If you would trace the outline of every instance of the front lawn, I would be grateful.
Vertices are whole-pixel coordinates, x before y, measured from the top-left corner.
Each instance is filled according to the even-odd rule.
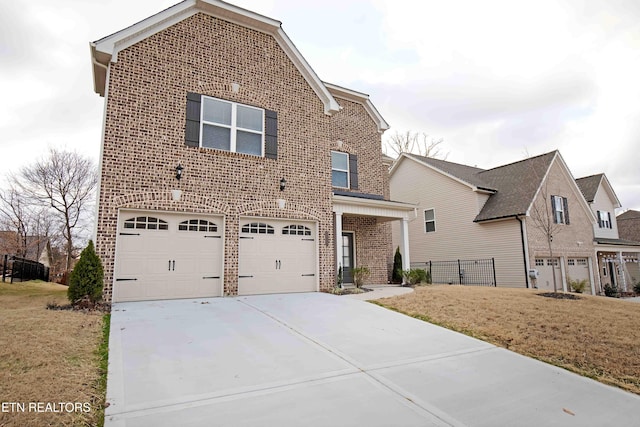
[[[30,426],[101,425],[104,401],[104,386],[98,347],[102,339],[103,314],[94,312],[85,313],[66,310],[47,310],[47,304],[67,304],[65,286],[44,282],[0,283],[0,426]]]
[[[438,285],[434,286],[417,287],[414,293],[378,300],[378,304],[483,340],[508,349],[564,368],[607,384],[613,385],[640,395],[640,304],[612,298],[580,295],[580,300],[547,298],[539,295],[539,291],[519,289]]]

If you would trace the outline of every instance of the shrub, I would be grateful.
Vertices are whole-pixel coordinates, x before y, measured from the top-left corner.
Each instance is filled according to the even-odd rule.
[[[338,269],[337,280],[337,287],[340,288],[342,287],[343,281],[343,272],[342,267],[341,265]]]
[[[354,283],[357,288],[359,288],[363,285],[365,280],[367,279],[370,274],[370,270],[365,266],[360,266],[362,267],[356,267],[352,269],[352,274]]]
[[[415,285],[419,283],[430,283],[430,279],[426,270],[422,269],[416,269],[403,270],[403,276],[406,282],[411,285]]]
[[[586,287],[588,281],[586,279],[580,280],[574,280],[570,278],[568,278],[568,282],[572,290],[577,293],[583,293]]]
[[[394,258],[392,276],[391,283],[402,283],[403,279],[402,260],[402,256],[398,246],[395,253]]]
[[[619,298],[620,294],[618,289],[616,285],[605,284],[604,286],[604,290],[605,296]]]
[[[93,242],[90,240],[87,246],[82,252],[79,260],[70,275],[69,280],[69,286],[67,294],[69,300],[73,303],[83,298],[87,297],[93,302],[100,300],[102,296],[103,280],[103,268],[100,260],[95,251]]]
[[[640,281],[639,281],[634,285],[633,289],[636,294],[640,294]]]

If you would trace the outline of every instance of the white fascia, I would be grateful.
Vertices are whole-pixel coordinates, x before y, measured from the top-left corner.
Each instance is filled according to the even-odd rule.
[[[378,128],[378,132],[382,134],[384,131],[388,130],[390,126],[384,119],[371,101],[368,94],[363,93],[326,82],[324,84],[334,96],[361,104],[376,124]]]

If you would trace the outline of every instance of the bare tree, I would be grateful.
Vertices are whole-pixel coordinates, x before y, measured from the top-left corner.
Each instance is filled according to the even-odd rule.
[[[552,244],[554,236],[561,232],[562,228],[561,224],[556,220],[554,211],[551,205],[551,197],[548,191],[546,179],[542,186],[541,184],[539,198],[532,204],[530,215],[534,225],[545,237],[549,251],[549,258],[554,264]],[[554,292],[557,293],[557,282],[555,270],[556,265],[552,265],[552,273]]]
[[[6,190],[0,190],[0,220],[3,227],[8,231],[15,232],[16,240],[14,250],[16,255],[26,258],[28,243],[27,239],[31,222],[31,208],[25,197],[12,186]]]
[[[396,157],[404,152],[417,154],[425,157],[440,158],[444,160],[448,157],[448,153],[442,154],[440,145],[443,141],[443,138],[438,139],[432,138],[426,133],[407,131],[403,133],[397,131],[387,138],[386,145]]]
[[[10,177],[14,186],[33,202],[43,207],[50,208],[60,228],[64,242],[66,259],[66,269],[70,268],[72,255],[75,248],[74,243],[78,229],[83,226],[82,222],[94,199],[94,193],[97,183],[96,167],[93,161],[75,152],[61,151],[50,149],[47,156],[31,165],[21,169],[19,175]]]

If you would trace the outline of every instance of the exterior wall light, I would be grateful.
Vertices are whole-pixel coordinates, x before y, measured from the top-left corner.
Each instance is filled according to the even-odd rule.
[[[176,175],[176,179],[179,180],[181,179],[183,170],[184,168],[179,164],[175,169]]]
[[[284,191],[286,186],[287,181],[286,181],[284,177],[279,181],[280,187],[280,191]]]

